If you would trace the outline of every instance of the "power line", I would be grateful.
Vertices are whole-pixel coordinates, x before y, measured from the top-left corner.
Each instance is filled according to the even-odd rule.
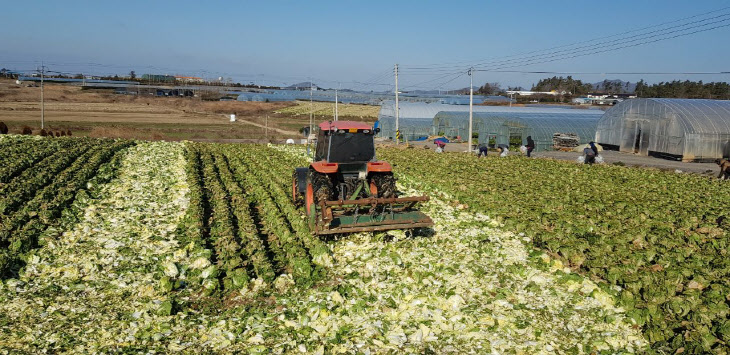
[[[508,68],[546,62],[545,59],[554,58],[561,60],[592,54],[600,53],[657,42],[730,26],[730,18],[727,18],[698,25],[696,23],[703,22],[712,19],[730,16],[730,12],[720,16],[716,16],[712,18],[692,22],[693,26],[687,27],[690,23],[685,24],[668,28],[658,31],[652,31],[638,35],[630,36],[610,41],[599,43],[595,45],[572,48],[568,50],[557,51],[521,58],[509,60],[475,64],[474,66],[478,72],[487,67],[488,69],[503,68]],[[453,70],[454,68],[431,69],[431,73],[437,73]],[[711,25],[724,23],[724,24],[711,27],[706,27]],[[667,31],[673,28],[679,28],[671,31]],[[469,68],[459,68],[466,71]],[[674,33],[676,35],[667,36]]]
[[[576,72],[554,71],[533,71],[511,70],[479,70],[485,72],[511,73],[532,74],[544,74],[567,75],[717,75],[730,74],[730,71],[706,72]]]
[[[535,60],[543,60],[551,58],[558,58],[555,60],[563,60],[591,54],[601,53],[647,44],[680,37],[724,27],[730,26],[730,22],[725,24],[690,32],[679,33],[673,36],[658,38],[657,37],[669,35],[670,34],[707,26],[714,24],[730,21],[730,18],[713,22],[698,26],[694,26],[683,30],[676,30],[623,42],[608,46],[600,51],[600,47],[574,51],[561,54],[556,53],[549,56],[525,58],[518,61],[495,64],[501,68],[505,65],[515,66],[522,65],[527,65],[534,64]],[[477,65],[476,67],[480,69],[486,65]],[[652,38],[657,38],[654,40],[648,40]],[[489,66],[487,67],[494,68],[494,66]]]
[[[457,77],[462,75],[466,72],[460,71],[456,71],[449,73],[436,77],[436,78],[420,82],[410,85],[405,85],[406,88],[419,88],[419,86],[443,79],[444,78],[451,77],[455,75],[457,76],[453,78],[453,80],[449,80],[447,83],[452,81]],[[445,82],[444,84],[441,85],[445,85]]]
[[[615,46],[607,49],[590,51],[579,52],[569,56],[558,57],[553,59],[545,60],[529,61],[524,63],[514,64],[515,65],[510,64],[498,67],[494,67],[485,69],[475,69],[478,71],[489,71],[510,68],[521,66],[539,64],[580,57],[590,55],[597,54],[643,45],[662,41],[686,36],[698,33],[726,27],[730,26],[730,22],[729,24],[725,24],[703,29],[690,32],[677,34],[669,37],[659,38],[653,40],[618,46]],[[554,57],[553,55],[546,58]],[[728,21],[729,19],[722,21]]]
[[[364,81],[364,82],[354,81],[352,82],[358,84],[350,89],[369,86],[392,86],[392,84],[382,84],[381,82],[386,79],[390,78],[393,69],[389,69],[384,72],[380,72],[380,75],[377,74],[373,77]]]
[[[730,26],[729,18],[698,25],[696,23],[704,22],[711,19],[724,17],[730,15],[730,13],[707,19],[692,22],[693,26],[689,23],[664,29],[660,31],[653,31],[636,36],[630,36],[623,39],[635,38],[633,40],[625,41],[618,44],[616,40],[603,43],[601,44],[616,43],[607,47],[602,49],[599,47],[577,50],[574,47],[571,52],[559,51],[545,57],[539,58],[535,56],[524,58],[519,60],[503,62],[501,66],[496,66],[474,69],[475,71],[486,72],[493,72],[508,68],[545,63],[596,54],[663,41]],[[417,84],[423,84],[435,81],[454,72],[450,72],[435,79],[425,81]],[[671,31],[666,31],[672,28],[678,28]],[[718,26],[707,27],[716,24]],[[674,35],[666,36],[674,33]]]
[[[417,65],[410,68],[406,66],[404,69],[413,69],[424,70],[437,68],[452,67],[461,64],[468,66],[476,63],[493,61],[497,59],[520,57],[525,55],[551,51],[562,48],[571,47],[581,44],[589,43],[611,38],[622,36],[632,33],[643,31],[648,29],[655,28],[674,23],[686,21],[695,18],[700,17],[730,9],[730,6],[722,8],[675,20],[665,22],[628,31],[577,42],[569,44],[552,47],[545,49],[536,50],[504,56],[497,57],[490,59],[467,61],[462,61],[421,65]]]

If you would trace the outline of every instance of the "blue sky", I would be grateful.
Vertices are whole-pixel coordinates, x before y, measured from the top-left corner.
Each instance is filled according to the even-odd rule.
[[[440,87],[450,89],[469,86],[468,75],[443,74],[462,70],[463,66],[488,60],[617,34],[730,6],[728,1],[629,1],[617,0],[608,2],[562,1],[340,1],[334,2],[296,1],[62,1],[16,1],[3,3],[4,18],[0,23],[0,66],[23,70],[33,69],[42,60],[56,71],[125,74],[134,69],[139,74],[151,72],[214,77],[231,77],[236,81],[280,85],[306,81],[311,77],[319,86],[384,90],[394,81],[388,73],[396,62],[402,67],[401,86],[405,89]],[[577,72],[683,72],[730,71],[730,26],[680,38],[588,56],[532,65],[514,61],[510,69]],[[729,81],[728,75],[611,75],[592,74],[573,76],[589,82],[618,78],[633,81],[643,78],[650,82],[675,79]],[[547,74],[477,72],[474,77],[475,85],[490,82],[528,87]],[[421,65],[439,63],[430,71],[408,70]],[[713,15],[730,14],[730,8]],[[367,86],[353,82],[376,82]]]

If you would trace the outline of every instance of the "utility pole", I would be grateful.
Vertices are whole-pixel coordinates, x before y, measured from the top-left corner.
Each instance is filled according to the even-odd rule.
[[[42,61],[42,63],[40,72],[41,74],[41,129],[44,129],[44,73],[45,69],[43,63]]]
[[[472,153],[471,142],[472,138],[473,110],[473,67],[468,70],[468,74],[470,78],[470,90],[469,113],[469,127],[467,141],[467,152]]]
[[[396,144],[398,144],[399,136],[398,138],[399,128],[399,100],[398,77],[398,64],[395,64],[395,70],[394,68],[395,78],[395,124]]]
[[[313,84],[311,78],[310,79],[310,111],[309,130],[307,139],[309,139],[309,136],[313,133],[312,128],[313,130]]]
[[[338,89],[335,89],[335,106],[334,117],[334,121],[337,121],[338,119]]]

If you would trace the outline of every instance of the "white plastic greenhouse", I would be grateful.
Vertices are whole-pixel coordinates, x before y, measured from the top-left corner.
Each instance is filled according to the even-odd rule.
[[[432,135],[432,124],[434,116],[439,112],[447,109],[456,110],[466,109],[468,112],[468,106],[462,106],[433,103],[411,102],[399,102],[400,115],[399,120],[399,128],[403,137],[409,140],[415,140],[421,137]],[[394,101],[387,101],[382,103],[378,119],[380,122],[381,131],[379,136],[392,139],[395,137],[395,105]]]
[[[607,111],[599,121],[595,140],[606,148],[646,155],[658,156],[687,161],[707,161],[730,156],[730,101],[722,100],[688,99],[633,99],[624,101]]]
[[[603,113],[599,110],[547,108],[525,108],[520,107],[507,110],[495,110],[491,112],[473,112],[473,132],[478,132],[479,144],[484,144],[492,140],[497,144],[510,144],[510,139],[516,139],[526,145],[526,138],[531,135],[536,145],[536,151],[552,149],[554,145],[553,136],[557,133],[576,135],[581,144],[592,141],[596,131],[597,123]],[[450,136],[457,132],[461,135],[468,135],[468,112],[452,112],[440,112],[434,117],[433,126],[438,132]]]
[[[519,137],[525,144],[527,136],[532,135],[538,150],[549,149],[553,144],[552,138],[554,133],[573,133],[578,135],[583,144],[594,138],[597,123],[604,111],[598,110],[533,107],[484,106],[473,106],[473,132],[479,134],[481,144],[494,137],[498,144],[508,144],[511,137]],[[418,103],[400,103],[400,119],[399,126],[401,133],[406,139],[413,140],[426,136],[441,134],[451,137],[466,137],[468,133],[468,106]],[[395,110],[393,102],[386,102],[382,104],[379,116],[382,137],[391,138],[395,135]]]

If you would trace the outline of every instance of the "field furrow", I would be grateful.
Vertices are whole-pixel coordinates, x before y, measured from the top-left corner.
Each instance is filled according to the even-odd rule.
[[[230,150],[229,154],[235,174],[242,189],[252,195],[257,203],[257,211],[269,235],[274,235],[280,246],[287,263],[287,273],[291,274],[296,282],[302,284],[311,284],[314,271],[311,262],[310,258],[301,241],[291,230],[286,222],[286,218],[278,208],[275,202],[265,187],[259,183],[255,177],[263,172],[251,169],[239,155],[241,151]],[[269,244],[273,244],[270,239]]]
[[[268,258],[266,249],[257,231],[248,203],[245,199],[243,191],[235,180],[226,157],[220,153],[216,153],[216,160],[221,179],[230,194],[231,207],[236,220],[237,235],[239,240],[243,246],[241,251],[246,253],[247,260],[253,268],[255,272],[255,276],[267,282],[273,281],[275,276],[274,268]]]

